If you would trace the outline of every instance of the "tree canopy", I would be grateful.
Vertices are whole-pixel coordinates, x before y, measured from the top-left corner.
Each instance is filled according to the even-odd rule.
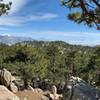
[[[12,74],[18,76],[24,83],[25,87],[27,87],[27,84],[30,83],[32,84],[34,81],[34,79],[38,78],[41,80],[47,80],[46,82],[50,84],[54,84],[57,85],[61,83],[66,81],[70,75],[78,76],[79,77],[83,79],[87,82],[89,82],[89,83],[99,87],[100,85],[100,46],[94,47],[88,47],[82,46],[70,45],[64,42],[59,41],[53,42],[34,41],[27,41],[29,42],[24,42],[16,44],[10,46],[2,44],[0,44],[0,69],[5,68],[9,70]],[[95,81],[95,85],[94,83]]]
[[[83,23],[89,26],[90,27],[96,27],[99,31],[100,29],[100,0],[61,0],[63,6],[64,6],[70,9],[72,11],[68,14],[68,18],[73,21],[80,24],[81,23]]]

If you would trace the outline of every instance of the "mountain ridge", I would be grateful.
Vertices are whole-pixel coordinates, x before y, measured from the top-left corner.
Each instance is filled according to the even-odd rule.
[[[0,37],[0,43],[2,44],[11,45],[22,42],[27,41],[28,43],[28,41],[32,42],[36,41],[34,42],[42,42],[40,41],[45,42],[53,42],[62,41],[60,40],[53,41],[39,40],[33,39],[32,37],[28,37],[18,36],[14,36],[7,34],[1,34]],[[75,46],[85,46],[92,47],[96,47],[100,46],[100,45],[92,45],[94,46],[89,45],[75,44],[70,43],[63,41],[61,42],[65,42],[67,44]]]

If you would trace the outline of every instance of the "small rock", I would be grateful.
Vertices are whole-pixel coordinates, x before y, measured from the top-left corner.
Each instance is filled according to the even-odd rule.
[[[30,90],[34,92],[33,86],[32,88],[29,84],[28,89],[29,90]]]
[[[39,89],[41,88],[38,88],[34,89],[34,92],[39,93],[43,93],[43,90]]]
[[[53,85],[52,88],[52,92],[53,94],[57,94],[57,89],[55,85]]]
[[[50,94],[49,93],[49,97],[53,100],[60,100],[63,96],[59,94],[57,94],[57,90],[56,86],[53,85],[52,88],[52,90]]]
[[[50,99],[46,96],[42,96],[41,100],[48,100]]]
[[[59,94],[51,94],[49,95],[52,100],[61,100],[59,99],[63,98],[63,96]]]
[[[11,83],[10,85],[10,89],[13,93],[17,93],[18,92],[18,88],[16,87],[14,83]]]

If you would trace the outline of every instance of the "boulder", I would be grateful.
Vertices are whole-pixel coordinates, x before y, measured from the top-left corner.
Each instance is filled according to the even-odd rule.
[[[18,89],[14,82],[15,82],[15,77],[12,76],[10,72],[6,69],[2,69],[4,70],[0,70],[0,83],[8,88],[13,92],[15,93],[19,90]]]
[[[4,70],[0,70],[0,82],[1,84],[7,86],[5,87],[9,87],[12,82],[16,80],[15,79],[7,69],[2,69]]]
[[[20,100],[16,95],[11,92],[4,86],[0,86],[0,100]]]
[[[1,84],[7,86],[5,87],[9,87],[10,84],[12,79],[11,78],[12,76],[10,72],[5,69],[4,69],[0,71],[0,82]]]
[[[67,82],[63,90],[63,94],[64,100],[70,100],[68,99],[75,100],[99,100],[100,99],[100,91],[98,90],[94,87],[90,85],[80,78],[78,77],[71,76],[69,80]],[[97,99],[98,97],[99,99]]]

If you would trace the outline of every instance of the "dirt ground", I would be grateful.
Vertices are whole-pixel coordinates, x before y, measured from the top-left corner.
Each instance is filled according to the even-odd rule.
[[[42,94],[38,93],[34,93],[33,91],[20,91],[17,93],[16,94],[20,99],[21,100],[41,100],[41,98]]]

